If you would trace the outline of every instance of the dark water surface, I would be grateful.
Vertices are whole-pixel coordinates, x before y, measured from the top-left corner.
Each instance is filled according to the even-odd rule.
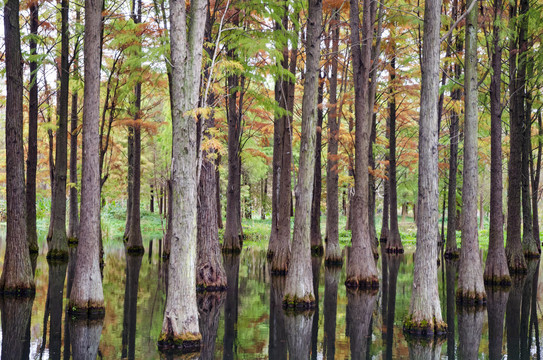
[[[204,343],[200,359],[399,359],[403,358],[422,359],[517,359],[540,358],[541,305],[539,276],[540,270],[539,262],[531,262],[527,276],[516,278],[509,292],[494,292],[487,289],[488,303],[485,310],[459,309],[454,300],[457,264],[449,263],[439,267],[439,287],[443,316],[449,327],[449,334],[441,341],[428,343],[406,339],[402,331],[402,322],[408,314],[412,282],[413,262],[412,251],[402,256],[382,255],[378,263],[381,270],[380,290],[372,293],[351,293],[344,288],[345,270],[324,268],[322,258],[313,258],[314,284],[317,288],[318,309],[315,313],[295,316],[284,314],[282,307],[282,294],[284,279],[270,276],[265,251],[244,249],[241,255],[224,257],[229,287],[228,291],[220,294],[199,295],[200,325]],[[95,359],[160,359],[156,344],[161,328],[165,302],[166,266],[157,255],[158,246],[155,240],[154,252],[140,257],[125,256],[124,249],[106,249],[104,274],[105,318],[99,321],[75,321],[66,316],[66,295],[73,265],[48,265],[43,253],[38,257],[36,267],[36,297],[32,300],[4,299],[1,303],[1,359]]]

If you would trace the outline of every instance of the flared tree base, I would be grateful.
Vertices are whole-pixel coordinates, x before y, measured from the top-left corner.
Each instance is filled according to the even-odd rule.
[[[524,253],[525,258],[528,259],[538,259],[542,256],[541,255],[538,251],[530,250],[525,250]]]
[[[413,337],[441,337],[446,335],[447,331],[447,324],[442,321],[435,321],[435,319],[429,320],[425,320],[415,321],[410,318],[405,320],[403,327],[403,332]]]
[[[343,266],[343,262],[344,262],[342,257],[334,257],[330,256],[332,257],[327,257],[325,260],[325,267],[330,268],[340,268]]]
[[[311,256],[316,257],[320,257],[324,255],[324,247],[321,245],[315,245],[311,246]]]
[[[201,342],[202,338],[201,334],[197,333],[186,333],[177,335],[166,333],[161,333],[158,342],[158,350],[164,353],[183,354],[188,353],[199,352],[201,347]]]
[[[354,290],[373,290],[379,288],[379,280],[377,276],[372,276],[368,277],[348,277],[345,282],[345,286],[349,289]]]
[[[36,290],[34,286],[30,285],[22,285],[24,286],[16,287],[8,287],[0,288],[0,294],[1,296],[10,297],[27,298],[31,298],[35,296]]]
[[[135,256],[143,256],[145,252],[145,250],[143,246],[141,245],[136,245],[134,246],[129,246],[127,247],[127,251],[128,255]]]
[[[311,310],[316,308],[316,303],[314,295],[307,295],[301,298],[295,295],[290,294],[286,294],[283,299],[283,308],[292,311],[301,312]]]
[[[507,275],[489,274],[489,275],[485,274],[484,277],[484,282],[486,286],[500,288],[506,288],[510,287],[512,283],[511,278],[509,275]]]
[[[222,253],[225,254],[231,254],[236,255],[240,254],[242,250],[241,247],[242,246],[235,246],[231,247],[223,246],[221,249]]]
[[[397,247],[393,246],[389,247],[388,246],[385,248],[385,252],[388,254],[392,254],[394,255],[403,254],[404,252],[404,250],[402,246]]]
[[[32,254],[38,254],[39,252],[39,247],[36,243],[35,245],[29,245],[29,253]]]
[[[444,258],[447,260],[455,260],[459,259],[460,255],[460,253],[458,249],[450,250],[452,249],[448,249],[445,251]]]
[[[105,308],[103,303],[98,304],[88,303],[84,305],[79,305],[75,302],[70,301],[68,305],[68,314],[73,317],[77,319],[100,319],[104,318],[105,314]]]
[[[527,267],[523,252],[519,252],[512,254],[507,254],[507,261],[510,275],[517,274],[527,274]]]
[[[48,261],[52,261],[60,263],[67,262],[68,262],[69,258],[69,254],[68,250],[54,249],[54,248],[49,250],[46,257]]]
[[[74,237],[69,237],[68,239],[68,243],[69,247],[71,245],[77,245],[79,241],[78,238]]]
[[[486,294],[483,292],[478,292],[469,290],[459,289],[456,292],[456,303],[466,308],[473,308],[484,307],[486,303]]]

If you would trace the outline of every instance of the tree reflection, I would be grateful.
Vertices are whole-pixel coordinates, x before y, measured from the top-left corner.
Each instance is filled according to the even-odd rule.
[[[139,277],[142,261],[142,255],[129,255],[127,252],[126,257],[126,266],[125,271],[126,275],[124,301],[123,320],[122,343],[122,358],[135,359],[135,345],[136,335],[137,313],[137,302],[139,281]]]
[[[490,359],[501,359],[502,357],[503,331],[505,311],[509,295],[509,291],[505,289],[494,289],[491,287],[486,289],[487,295],[487,305],[489,337],[489,355]]]
[[[225,315],[224,349],[223,358],[226,359],[234,359],[234,354],[237,352],[234,346],[237,335],[238,305],[238,292],[239,278],[240,256],[236,254],[223,254],[223,262],[227,278],[227,283],[228,285],[226,294]]]
[[[1,311],[2,343],[1,359],[11,360],[28,359],[30,348],[30,326],[32,310],[32,306],[34,301],[34,297],[16,297],[6,296],[0,298]]]
[[[311,260],[312,262],[313,286],[313,290],[315,298],[315,302],[316,306],[314,312],[314,317],[312,326],[311,345],[311,359],[317,359],[317,349],[319,322],[319,291],[320,271],[323,257],[319,256],[312,256]]]
[[[49,281],[47,299],[50,317],[50,332],[49,354],[52,359],[60,359],[61,355],[62,337],[62,325],[63,303],[63,293],[68,263],[49,262]],[[44,333],[46,328],[44,327]]]
[[[484,316],[484,311],[482,307],[459,307],[458,318],[459,342],[458,351],[459,359],[465,360],[478,359],[479,346],[482,333],[483,320]]]
[[[458,259],[447,259],[445,264],[446,276],[446,310],[447,332],[447,353],[448,359],[455,360],[455,326],[456,304],[455,286],[458,263]]]
[[[311,344],[311,333],[314,314],[313,310],[308,312],[300,313],[295,313],[285,312],[285,326],[287,337],[289,353],[289,360],[306,360],[310,358]]]
[[[347,334],[350,340],[351,359],[353,360],[366,358],[371,342],[371,329],[372,317],[377,297],[377,291],[352,291],[347,289],[347,298],[348,302],[347,307]]]
[[[285,285],[285,276],[271,276],[270,289],[269,341],[269,348],[268,350],[270,359],[275,359],[279,360],[283,359],[287,359],[287,342],[284,318],[285,317],[282,305],[283,294]]]
[[[100,339],[103,325],[103,319],[70,319],[69,324],[70,327],[71,343],[73,359],[82,360],[95,360],[98,355]]]
[[[386,325],[386,359],[392,359],[393,355],[394,325],[396,298],[397,279],[399,268],[403,255],[395,255],[385,254],[382,261],[386,261],[388,266],[387,295],[387,303],[383,302],[382,306],[386,308]]]
[[[198,293],[197,297],[199,314],[199,325],[202,336],[202,343],[200,357],[201,360],[209,360],[214,359],[215,347],[220,315],[220,310],[223,305],[225,300],[225,296],[224,292],[213,292],[204,294]]]
[[[336,324],[337,312],[337,305],[338,287],[341,271],[341,267],[325,267],[325,281],[324,304],[324,357],[329,360],[335,359]]]

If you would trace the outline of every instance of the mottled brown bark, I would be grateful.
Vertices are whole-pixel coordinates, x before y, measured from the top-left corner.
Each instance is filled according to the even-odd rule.
[[[493,73],[491,77],[490,91],[491,125],[491,160],[490,213],[489,236],[489,245],[484,274],[484,282],[490,285],[509,285],[511,282],[504,246],[503,221],[503,187],[502,164],[502,123],[501,115],[502,111],[501,100],[501,81],[502,49],[500,43],[500,29],[496,21],[502,17],[503,4],[501,0],[494,0],[494,18],[492,50],[492,65]]]
[[[69,223],[67,237],[68,235],[69,242],[76,242],[78,237],[79,220],[78,201],[78,192],[77,188],[78,178],[77,172],[78,132],[78,92],[76,89],[72,94],[71,109],[70,132],[70,182],[71,184],[69,192]],[[74,66],[76,73],[76,77],[78,77],[78,63],[77,58],[75,59]]]
[[[84,317],[91,315],[104,315],[104,300],[99,262],[100,256],[100,176],[99,153],[100,149],[99,128],[100,82],[100,37],[102,2],[98,0],[88,0],[85,4],[84,68],[85,72],[84,100],[83,109],[83,165],[81,187],[81,212],[80,233],[86,236],[81,236],[77,250],[77,263],[69,303],[69,309],[75,313]]]
[[[10,293],[22,295],[33,295],[35,290],[29,253],[26,222],[26,213],[24,167],[23,128],[23,75],[19,23],[19,0],[8,0],[4,6],[4,25],[6,84],[5,141],[6,149],[6,199],[7,205],[6,246],[2,274],[0,280],[0,291],[5,294]]]
[[[287,307],[302,308],[313,308],[315,304],[314,292],[312,284],[310,238],[310,221],[315,163],[316,130],[317,116],[318,80],[320,53],[320,35],[322,27],[322,0],[309,0],[306,42],[306,70],[304,80],[304,90],[302,102],[302,114],[301,137],[297,187],[296,188],[296,209],[294,223],[294,231],[292,245],[292,253],[289,265],[289,269],[286,280],[284,302]],[[301,321],[296,319],[295,323]]]
[[[355,120],[356,124],[355,145],[355,190],[351,204],[352,249],[348,258],[346,286],[352,288],[373,288],[378,286],[378,276],[372,249],[372,243],[375,239],[371,237],[369,222],[368,205],[369,193],[368,162],[367,151],[370,143],[371,127],[371,118],[369,108],[369,84],[372,30],[375,13],[370,14],[371,0],[364,0],[363,10],[362,35],[360,37],[359,26],[360,22],[359,15],[358,1],[351,0],[350,11],[352,54],[353,70],[355,93]]]
[[[419,175],[417,216],[417,247],[415,253],[413,287],[408,318],[404,324],[404,331],[429,336],[437,335],[446,329],[446,324],[442,321],[441,306],[439,301],[437,271],[438,207],[438,148],[437,109],[439,93],[439,38],[441,1],[425,1],[422,68],[421,108],[419,124]]]
[[[310,227],[311,253],[314,256],[322,256],[324,252],[322,241],[321,228],[321,224],[320,220],[321,216],[321,202],[322,180],[321,155],[322,151],[322,125],[324,116],[323,111],[324,76],[319,75],[319,79],[317,105],[317,115],[315,155],[315,162],[313,190],[311,209]]]

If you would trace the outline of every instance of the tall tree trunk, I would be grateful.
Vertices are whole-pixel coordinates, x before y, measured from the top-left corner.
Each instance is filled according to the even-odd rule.
[[[521,174],[518,170],[518,165],[522,160],[522,148],[523,100],[521,95],[519,85],[520,81],[517,71],[517,60],[520,51],[514,34],[510,41],[509,69],[510,113],[510,150],[508,170],[508,183],[509,183],[507,203],[507,234],[506,253],[509,270],[511,274],[520,273],[526,273],[527,269],[526,263],[521,242],[521,187],[522,183]],[[517,12],[516,3],[510,3],[510,22],[513,23]]]
[[[68,241],[73,243],[77,242],[78,236],[79,223],[78,200],[78,192],[77,188],[78,178],[77,172],[78,132],[78,89],[75,89],[72,94],[70,129],[70,183],[71,183],[69,195],[69,214]],[[78,55],[75,56],[74,66],[75,76],[79,78],[78,67]],[[79,19],[79,11],[77,11],[76,19]]]
[[[26,208],[27,212],[26,216],[28,245],[30,253],[38,253],[39,248],[37,241],[36,214],[36,180],[38,147],[37,141],[39,101],[38,98],[38,64],[36,60],[31,60],[29,63],[30,74],[29,105],[28,148],[27,158],[26,187]],[[29,47],[31,55],[37,55],[37,37],[39,25],[39,15],[38,17],[39,8],[38,3],[31,3],[29,8],[30,14],[30,32],[31,34]]]
[[[154,189],[154,185],[152,184],[150,184],[150,196],[149,211],[152,213],[156,212],[155,211],[155,200]]]
[[[322,107],[323,103],[324,87],[324,76],[319,75],[318,95],[317,104],[317,127],[316,136],[315,159],[314,179],[311,210],[310,227],[311,253],[314,256],[322,256],[324,252],[324,248],[323,248],[320,222],[321,212],[322,171],[321,166],[322,140],[322,125],[324,116]]]
[[[370,142],[372,117],[370,117],[369,100],[369,83],[373,19],[375,15],[370,14],[371,0],[364,0],[363,11],[362,37],[359,33],[359,26],[360,22],[359,15],[358,1],[350,0],[350,13],[352,54],[355,94],[355,119],[356,123],[355,146],[355,191],[352,199],[351,210],[352,221],[350,225],[352,230],[352,249],[348,258],[346,286],[352,288],[374,288],[378,286],[378,273],[373,257],[372,244],[374,240],[371,236],[369,225],[368,203],[369,195],[368,159],[367,152]]]
[[[304,79],[304,90],[302,102],[302,122],[300,152],[300,159],[296,192],[296,210],[294,222],[294,229],[291,258],[285,286],[284,305],[297,309],[304,308],[313,308],[315,304],[311,270],[310,229],[310,220],[315,162],[318,86],[318,81],[320,54],[320,36],[322,28],[322,0],[309,0],[306,42],[306,71]],[[287,332],[290,327],[287,323]]]
[[[396,149],[396,109],[397,111],[395,96],[395,80],[396,76],[395,71],[396,67],[395,58],[394,56],[391,61],[390,89],[391,97],[389,101],[389,118],[390,122],[389,129],[389,182],[388,180],[390,203],[390,229],[387,240],[386,251],[389,253],[399,254],[404,252],[401,240],[398,223],[398,215],[397,210],[398,206],[397,201],[397,180]]]
[[[339,134],[341,114],[338,110],[337,92],[338,78],[338,62],[340,22],[339,9],[334,9],[330,26],[332,29],[332,53],[334,54],[331,61],[331,77],[329,81],[329,103],[328,126],[328,151],[327,158],[326,197],[327,204],[326,221],[326,251],[325,264],[343,264],[343,259],[339,242],[339,232],[338,225],[339,219],[338,196],[338,177],[339,172],[338,163],[338,154]]]
[[[368,219],[372,251],[377,260],[379,256],[378,245],[378,241],[375,224],[375,211],[376,197],[375,178],[370,171],[368,175],[369,190],[368,207]],[[373,145],[376,139],[376,114],[373,113],[373,102],[372,102],[369,109],[371,118],[371,130],[370,141],[368,151],[368,165],[371,170],[375,170],[375,158],[373,152]]]
[[[464,82],[465,101],[464,150],[463,179],[462,195],[464,200],[462,206],[463,221],[462,232],[462,243],[460,257],[460,268],[458,286],[456,297],[458,301],[467,304],[482,304],[486,302],[486,295],[484,287],[483,273],[479,250],[477,214],[478,168],[478,116],[477,105],[478,101],[477,78],[477,41],[476,37],[478,26],[478,7],[474,5],[472,10],[468,13],[466,23],[465,77]],[[469,8],[472,2],[477,0],[468,0],[465,7]]]
[[[538,122],[538,142],[537,151],[536,164],[533,163],[533,157],[530,164],[531,176],[532,201],[533,213],[533,227],[534,237],[536,240],[540,238],[539,223],[538,209],[539,191],[540,177],[541,171],[541,163],[543,148],[543,143],[540,136],[543,136],[543,125],[541,113],[537,116]]]
[[[422,62],[422,78],[419,135],[419,174],[418,197],[417,246],[415,254],[413,288],[408,319],[404,324],[404,331],[410,332],[421,333],[431,336],[444,332],[447,325],[442,321],[441,306],[439,300],[437,270],[438,208],[438,148],[437,109],[439,93],[439,37],[441,0],[436,1],[425,1],[424,26]]]
[[[220,173],[219,168],[221,160],[221,155],[219,154],[218,153],[215,164],[216,184],[216,195],[217,217],[217,224],[219,229],[223,229],[222,213],[222,209],[220,195],[221,195],[220,184]]]
[[[500,30],[497,21],[502,17],[503,3],[501,0],[494,0],[494,7],[493,45],[491,62],[493,71],[491,78],[490,91],[491,101],[490,105],[491,109],[491,167],[490,206],[489,245],[484,274],[484,282],[490,285],[507,285],[511,284],[511,280],[504,248],[503,221],[503,187],[502,164],[502,156],[501,83],[502,49],[500,43]]]
[[[292,113],[290,109],[290,97],[294,88],[286,75],[280,75],[275,84],[275,99],[278,104],[285,111],[284,115],[276,112],[274,120],[274,138],[272,192],[272,222],[267,256],[271,263],[271,272],[275,275],[286,275],[290,259],[290,224],[291,190],[292,128]],[[291,70],[295,74],[297,53],[294,48],[289,59],[288,46],[283,44],[283,59],[281,63],[284,70]],[[288,29],[288,7],[286,3],[281,24],[276,23],[276,29]]]
[[[131,213],[127,218],[129,222],[127,225],[127,233],[125,238],[127,250],[129,254],[144,254],[144,248],[142,242],[142,237],[140,221],[140,212],[141,198],[140,194],[141,188],[141,106],[142,95],[141,90],[142,85],[141,80],[142,73],[141,65],[138,60],[136,71],[140,73],[136,76],[140,77],[137,81],[134,92],[135,97],[133,118],[134,122],[133,128],[132,160],[131,169],[133,173],[131,194],[132,196],[131,207],[126,210]],[[141,23],[142,9],[142,4],[141,0],[133,0],[132,5],[132,18],[137,27]],[[141,56],[141,42],[137,47],[134,56],[138,57]],[[137,4],[137,13],[136,10],[136,2]]]
[[[172,193],[171,249],[168,276],[169,283],[163,324],[158,343],[159,349],[164,350],[175,347],[190,351],[199,349],[201,338],[198,322],[198,312],[196,300],[196,277],[197,215],[198,159],[196,120],[192,112],[198,105],[207,2],[203,0],[192,1],[187,17],[185,3],[174,0],[170,2],[172,84],[172,145],[172,162],[171,171]],[[188,25],[186,19],[191,19]]]
[[[69,65],[68,61],[69,47],[69,34],[68,30],[69,12],[68,0],[62,0],[61,5],[61,59],[59,71],[60,75],[60,93],[58,99],[58,105],[56,138],[55,161],[54,187],[53,191],[51,211],[51,239],[48,238],[48,245],[49,249],[47,255],[48,259],[60,260],[66,262],[68,261],[68,246],[66,230],[66,190],[67,168],[67,144],[68,122],[69,82]]]
[[[32,295],[35,291],[27,235],[24,169],[23,129],[23,75],[19,23],[19,0],[9,0],[5,3],[4,10],[5,63],[7,76],[6,97],[5,132],[6,156],[6,194],[7,206],[6,247],[2,274],[0,278],[0,292],[22,295]]]
[[[100,266],[100,168],[99,160],[100,144],[99,132],[100,78],[100,38],[102,3],[100,0],[87,0],[85,4],[84,66],[84,77],[85,81],[84,90],[83,119],[83,148],[81,192],[81,214],[80,231],[84,232],[85,236],[81,238],[77,250],[77,262],[69,302],[69,309],[76,314],[85,317],[89,315],[103,316],[105,311]],[[77,352],[74,348],[74,357]]]

